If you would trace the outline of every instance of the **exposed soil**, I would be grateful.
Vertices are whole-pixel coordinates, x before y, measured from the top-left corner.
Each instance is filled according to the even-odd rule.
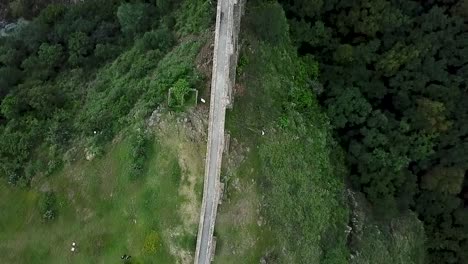
[[[167,230],[165,236],[169,242],[169,248],[172,255],[177,256],[177,263],[184,264],[193,263],[193,252],[183,248],[177,242],[180,238],[190,236],[196,236],[196,232],[199,218],[199,210],[201,202],[196,189],[200,186],[203,181],[204,164],[203,159],[205,151],[205,147],[207,123],[208,112],[202,108],[196,108],[184,113],[175,113],[162,110],[155,111],[150,122],[161,138],[164,138],[164,144],[168,146],[176,152],[178,156],[179,164],[182,170],[182,176],[178,194],[185,200],[180,204],[178,211],[183,223],[183,225],[171,230]]]
[[[241,96],[243,96],[245,94],[246,90],[245,86],[241,84],[237,83],[236,83],[234,87],[234,94],[236,97]]]
[[[214,39],[214,32],[202,48],[197,56],[196,61],[197,68],[203,75],[205,80],[205,85],[204,89],[200,93],[200,98],[205,98],[207,107],[209,107],[210,92],[213,61]]]

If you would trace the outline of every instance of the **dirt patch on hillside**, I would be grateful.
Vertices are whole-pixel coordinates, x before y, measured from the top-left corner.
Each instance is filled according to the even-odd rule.
[[[204,88],[200,92],[200,98],[204,98],[209,103],[212,72],[213,63],[214,41],[214,31],[213,33],[202,48],[197,56],[195,63],[196,63],[197,69],[199,71],[203,74],[205,80],[205,84]],[[210,104],[206,104],[207,106]]]
[[[198,147],[196,146],[185,145],[180,145],[179,150],[181,154],[179,157],[179,163],[183,170],[182,183],[179,190],[179,194],[187,200],[182,204],[180,209],[180,213],[184,219],[184,227],[186,231],[191,231],[195,225],[196,227],[198,222],[199,208],[199,203],[197,195],[195,190],[197,184],[202,179],[203,175],[202,162],[197,161],[201,158],[193,155],[194,153],[189,150],[188,147]]]
[[[181,183],[179,189],[179,194],[184,198],[184,202],[181,204],[180,211],[181,216],[184,222],[184,228],[186,231],[193,230],[193,226],[197,225],[198,221],[200,201],[197,195],[196,186],[203,182],[204,163],[206,128],[206,123],[207,113],[197,110],[193,110],[186,113],[177,114],[170,112],[161,115],[159,124],[156,125],[157,134],[165,140],[164,144],[171,148],[177,153],[179,164],[182,170],[182,174]]]
[[[244,85],[237,83],[236,83],[234,87],[234,94],[236,97],[245,95],[246,90],[245,85]]]
[[[222,259],[229,258],[236,256],[245,256],[255,246],[259,239],[258,235],[254,230],[259,226],[263,225],[263,221],[260,215],[260,205],[259,198],[255,189],[255,184],[248,181],[236,179],[234,185],[238,186],[229,190],[229,194],[230,198],[223,202],[218,214],[217,223],[219,238],[224,240],[224,244],[219,253]]]
[[[195,62],[198,70],[208,79],[211,79],[213,61],[214,39],[214,35],[212,35],[206,42],[204,46],[201,49],[197,57]]]
[[[204,160],[205,150],[206,146],[207,112],[201,108],[197,108],[184,113],[167,112],[166,110],[159,110],[155,116],[156,118],[151,122],[158,136],[165,140],[162,143],[177,153],[178,161],[182,171],[181,179],[178,194],[183,199],[178,208],[178,213],[182,221],[182,225],[166,231],[165,237],[167,238],[168,244],[171,254],[177,257],[177,263],[188,264],[193,262],[193,250],[189,250],[180,245],[180,241],[187,237],[196,237],[201,203],[200,190],[196,189],[203,186]]]

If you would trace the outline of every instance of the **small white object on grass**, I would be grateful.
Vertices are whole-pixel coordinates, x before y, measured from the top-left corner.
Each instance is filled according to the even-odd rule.
[[[74,242],[72,242],[72,246],[75,247],[76,245],[76,243]]]
[[[202,98],[200,99],[202,103],[206,103],[205,99]]]
[[[72,247],[71,250],[73,252],[75,252],[75,247]]]
[[[97,131],[94,131],[94,134],[97,134]]]
[[[266,134],[265,133],[262,129],[262,136]]]

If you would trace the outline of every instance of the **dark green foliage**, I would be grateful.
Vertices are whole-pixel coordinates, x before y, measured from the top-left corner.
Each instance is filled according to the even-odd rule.
[[[22,56],[20,51],[11,46],[9,46],[14,44],[12,43],[9,45],[2,45],[0,48],[0,61],[3,65],[18,66],[22,60]]]
[[[9,119],[13,119],[17,117],[19,117],[21,106],[21,102],[19,97],[15,95],[11,94],[10,94],[3,98],[3,100],[1,106],[1,113],[5,118]]]
[[[5,0],[8,9],[6,10],[11,17],[17,18],[22,17],[28,19],[28,20],[36,16],[44,9],[51,5],[56,5],[53,3],[60,3],[65,1],[57,0]],[[3,5],[2,6],[3,9]]]
[[[176,35],[165,22],[174,18],[178,1],[162,1],[126,4],[119,0],[82,1],[68,5],[39,1],[32,12],[35,16],[38,9],[42,11],[7,37],[0,37],[0,139],[0,177],[12,183],[27,187],[34,175],[49,175],[61,162],[63,154],[73,147],[84,148],[95,154],[102,151],[104,146],[123,128],[146,117],[157,105],[166,100],[168,90],[178,79],[185,77],[192,87],[199,81],[193,62],[200,46],[197,40],[187,41],[175,54],[166,56],[177,42]],[[16,2],[29,4],[29,0]],[[184,1],[185,6],[190,5],[189,1]],[[41,162],[31,163],[33,159]]]
[[[29,23],[25,26],[19,31],[17,36],[12,36],[17,38],[19,41],[15,44],[21,43],[20,49],[23,53],[27,54],[31,54],[36,52],[41,44],[47,41],[47,35],[49,30],[48,26],[42,23],[39,22],[35,23]],[[17,48],[12,45],[12,48]]]
[[[149,142],[148,137],[142,127],[140,127],[130,136],[130,154],[131,166],[130,170],[129,175],[131,179],[137,179],[143,174],[146,163],[148,152],[148,148],[149,148],[148,144]]]
[[[328,114],[332,119],[333,125],[338,128],[342,128],[347,126],[351,126],[358,125],[364,123],[367,118],[370,114],[372,110],[372,107],[367,100],[363,97],[358,88],[354,87],[349,87],[351,88],[345,89],[336,97],[327,102],[330,106],[328,109]]]
[[[31,151],[34,146],[37,139],[37,135],[40,130],[39,124],[37,120],[32,118],[25,118],[22,122],[16,121],[9,121],[8,126],[0,128],[0,135],[2,140],[0,142],[0,175],[7,178],[8,182],[15,185],[24,175],[23,166],[29,159],[31,155]]]
[[[52,76],[56,73],[56,69],[60,66],[63,59],[63,49],[60,44],[52,45],[47,43],[43,43],[39,48],[36,55],[31,56],[24,60],[21,65],[23,69],[32,75],[28,76],[33,78],[31,79],[46,80]]]
[[[60,64],[62,58],[63,52],[62,46],[60,44],[52,45],[51,45],[47,43],[43,43],[39,48],[38,54],[38,58],[40,63],[48,68],[52,69]]]
[[[123,33],[130,37],[133,37],[147,30],[151,25],[151,21],[156,18],[154,17],[155,9],[153,5],[142,3],[124,3],[119,6],[117,13],[117,16]]]
[[[210,27],[214,21],[214,16],[216,8],[216,2],[208,0],[194,0],[188,1],[184,0],[186,1],[182,1],[181,6],[178,10],[175,15],[176,19],[175,28],[179,35],[198,34]]]
[[[63,17],[67,10],[65,6],[60,4],[49,4],[47,7],[42,10],[38,17],[39,21],[46,24],[52,25],[58,22]]]
[[[175,82],[172,88],[172,98],[174,102],[172,104],[175,106],[183,106],[188,95],[190,91],[190,87],[188,82],[184,79],[180,79],[176,82]]]
[[[149,50],[154,50],[156,49],[163,52],[167,52],[175,43],[175,40],[172,32],[166,27],[162,27],[154,31],[146,32],[143,36],[138,42],[137,45],[140,45],[142,50],[148,51]]]
[[[440,167],[435,167],[425,175],[422,178],[421,186],[423,189],[440,192],[441,193],[446,193],[454,195],[460,193],[463,183],[465,171],[459,168],[453,167],[449,168],[438,166]]]
[[[164,15],[173,10],[177,7],[183,2],[185,2],[182,0],[150,0],[145,2],[151,2],[157,9],[157,14],[160,16]]]
[[[407,208],[415,208],[420,218],[424,220],[428,238],[429,263],[463,263],[463,249],[467,238],[461,230],[468,228],[468,222],[454,221],[457,211],[467,211],[460,199],[467,191],[463,188],[468,162],[466,147],[468,112],[466,108],[468,97],[466,91],[468,55],[467,51],[468,33],[461,6],[467,1],[428,1],[424,2],[406,1],[368,0],[346,1],[321,1],[283,0],[283,4],[289,16],[291,33],[302,55],[312,54],[320,63],[320,80],[324,85],[324,92],[320,94],[320,100],[326,110],[336,130],[336,134],[346,152],[351,173],[350,180],[354,187],[365,193],[378,217],[394,217]]]
[[[84,33],[82,32],[74,32],[76,33],[71,34],[68,41],[69,56],[68,61],[72,66],[76,66],[81,64],[84,63],[85,58],[93,48],[93,45],[90,38]]]
[[[55,219],[56,218],[58,213],[58,209],[57,198],[54,192],[49,191],[44,193],[43,193],[41,199],[40,197],[39,206],[40,213],[41,215],[43,220],[47,221],[51,221]]]
[[[110,44],[97,44],[94,51],[94,55],[98,61],[103,62],[101,61],[106,61],[113,58],[118,54],[120,53],[121,48],[118,46]]]
[[[256,16],[252,16],[247,18],[247,23],[255,32],[262,40],[272,43],[280,43],[288,41],[289,37],[287,35],[288,30],[287,25],[288,25],[285,20],[284,11],[277,5],[266,4],[263,6],[259,6],[254,8],[256,9],[251,12],[256,12]]]
[[[0,90],[0,98],[4,96],[8,91],[8,90],[16,84],[17,84],[21,77],[22,77],[22,73],[18,68],[14,67],[4,66],[6,67],[0,67],[0,83],[2,84]]]
[[[66,146],[69,141],[74,133],[73,129],[70,124],[72,117],[70,113],[62,109],[58,109],[53,115],[49,122],[48,130],[46,133],[47,138],[46,139],[51,145],[59,147]]]
[[[30,6],[32,2],[28,0],[13,0],[15,1],[11,1],[9,5],[10,11],[13,17],[27,17],[31,15],[30,12]]]

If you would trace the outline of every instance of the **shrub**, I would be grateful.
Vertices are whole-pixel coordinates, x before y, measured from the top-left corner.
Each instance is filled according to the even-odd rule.
[[[41,44],[47,41],[47,37],[49,30],[48,26],[37,21],[30,23],[25,23],[25,25],[20,27],[18,31],[17,30],[17,35],[13,35],[18,38],[17,39],[21,40],[21,44],[24,45],[25,50],[30,53],[35,53],[38,49]]]
[[[137,3],[133,4],[129,3],[124,3],[120,5],[117,11],[117,16],[123,33],[130,37],[134,37],[139,34],[147,30],[150,26],[153,19],[157,19],[153,16],[154,14],[154,8],[152,5],[143,3]]]
[[[24,176],[24,165],[31,156],[31,149],[35,146],[38,139],[38,136],[41,132],[40,124],[37,119],[31,118],[24,118],[20,120],[12,120],[4,127],[0,126],[0,177],[7,177],[10,184],[16,185],[19,179]]]
[[[148,137],[142,128],[140,127],[131,135],[130,140],[130,157],[131,161],[130,176],[131,179],[137,179],[143,172],[146,163],[147,155],[148,141]]]
[[[286,18],[285,18],[283,9],[278,5],[269,4],[264,4],[266,5],[251,11],[257,14],[254,16],[249,16],[246,21],[251,25],[248,27],[253,29],[255,34],[265,41],[272,43],[285,43],[289,41],[288,32],[288,28]]]
[[[22,75],[22,73],[19,69],[12,67],[0,67],[0,80],[2,80],[5,84],[5,86],[4,86],[0,89],[0,96],[2,95],[1,93],[8,92],[5,90],[4,92],[3,90],[16,84],[20,79]]]
[[[4,46],[0,46],[0,63],[3,63],[4,65],[13,66],[18,66],[20,63],[22,59],[23,55],[20,51],[14,48],[13,48],[6,45]]]
[[[157,7],[157,11],[159,15],[164,15],[168,13],[175,5],[179,4],[180,0],[152,0],[156,6]]]
[[[119,28],[118,24],[112,23],[105,21],[98,26],[97,27],[92,34],[92,39],[97,43],[111,43],[115,44],[117,36],[119,36]]]
[[[84,33],[82,32],[74,32],[70,37],[68,41],[68,46],[70,53],[69,59],[69,63],[74,66],[75,66],[79,65],[88,54],[91,50],[93,45],[90,38]]]
[[[140,55],[138,60],[135,60],[130,69],[128,72],[128,76],[138,82],[142,82],[140,80],[145,77],[150,73],[150,71],[157,67],[157,65],[163,55],[159,50],[152,50],[147,52],[143,55]]]
[[[209,27],[212,22],[214,18],[215,2],[206,0],[185,0],[183,2],[176,15],[176,25],[177,30],[180,35],[196,34],[201,32]]]
[[[12,94],[8,94],[3,100],[0,105],[0,113],[5,117],[9,119],[13,119],[19,116],[19,114],[21,107],[21,100],[16,95]]]
[[[57,216],[58,211],[57,204],[57,200],[56,196],[54,192],[49,191],[44,193],[43,194],[40,200],[39,208],[41,213],[42,217],[45,221],[49,221],[54,220]]]
[[[30,4],[28,0],[15,0],[10,2],[9,6],[11,13],[14,17],[26,17],[30,14],[28,12],[29,8],[28,8]]]
[[[143,37],[139,40],[137,44],[141,50],[151,50],[158,49],[163,52],[167,51],[174,45],[175,41],[174,37],[171,31],[166,27],[162,27],[155,31],[146,32]]]
[[[185,79],[180,79],[173,85],[172,94],[172,98],[175,102],[172,104],[175,106],[183,106],[185,102],[185,100],[190,91],[190,87],[188,81]]]
[[[120,52],[120,48],[117,46],[110,44],[97,44],[95,48],[94,53],[95,57],[99,60],[99,62],[105,61],[114,57]]]
[[[38,17],[39,20],[44,23],[48,24],[52,24],[56,23],[62,18],[66,11],[66,7],[64,5],[58,4],[50,4],[45,8],[43,9]]]
[[[46,67],[51,68],[58,66],[61,60],[63,54],[63,50],[61,44],[51,45],[47,43],[43,43],[39,48],[38,55],[38,57],[41,63],[45,65]]]

